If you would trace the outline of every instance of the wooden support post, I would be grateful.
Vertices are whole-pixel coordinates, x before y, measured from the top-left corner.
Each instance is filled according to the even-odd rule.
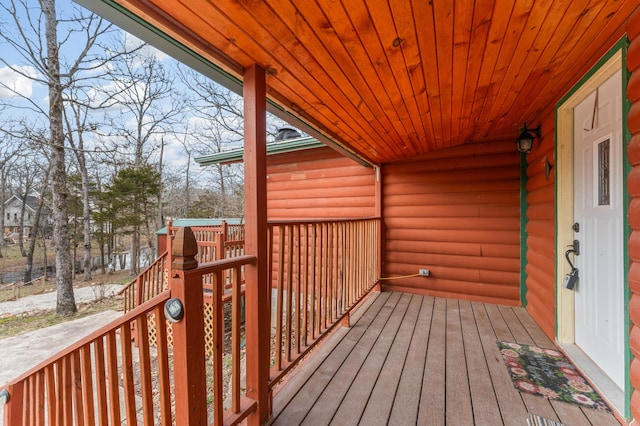
[[[381,167],[375,167],[376,176],[375,193],[375,214],[378,219],[376,229],[377,234],[376,245],[376,280],[375,291],[379,292],[383,289],[379,278],[382,277],[382,256],[383,250],[382,250],[384,242],[382,238],[384,234],[383,221],[382,214],[383,216],[383,205],[382,182],[382,172]]]
[[[184,308],[184,318],[173,325],[174,375],[176,424],[180,426],[197,425],[207,425],[206,380],[203,305],[203,292],[201,276],[188,272],[198,266],[195,257],[197,253],[197,243],[194,235],[190,228],[180,228],[177,232],[172,247],[172,253],[173,261],[171,265],[172,274],[170,278],[172,296],[180,299]]]
[[[245,198],[245,254],[257,256],[257,262],[246,266],[246,377],[247,397],[258,402],[258,409],[248,417],[248,423],[255,426],[265,423],[271,414],[271,404],[269,388],[270,325],[268,297],[269,285],[267,278],[267,222],[266,199],[266,82],[265,71],[256,64],[244,70],[244,105],[245,127],[244,166]]]
[[[227,257],[226,254],[226,243],[227,239],[228,227],[227,222],[223,220],[221,224],[222,231],[219,235],[219,250],[218,259],[224,259]]]

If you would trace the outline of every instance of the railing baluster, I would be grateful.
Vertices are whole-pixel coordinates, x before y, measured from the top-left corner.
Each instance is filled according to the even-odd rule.
[[[28,414],[27,416],[29,424],[34,424],[36,421],[36,412],[35,414],[36,406],[36,376],[34,375],[27,379],[27,385],[29,388],[29,395]]]
[[[78,355],[80,358],[80,371],[82,390],[82,399],[84,423],[88,425],[92,425],[95,423],[94,400],[93,375],[91,364],[91,346],[86,345],[78,351]]]
[[[303,290],[303,302],[301,307],[303,314],[303,332],[302,334],[303,344],[306,348],[308,344],[308,337],[309,329],[308,324],[309,316],[308,314],[309,306],[309,254],[308,225],[303,225],[304,237],[302,238],[304,250],[303,253],[303,284],[302,282]]]
[[[223,407],[223,374],[222,367],[224,360],[224,343],[223,339],[224,331],[224,305],[222,299],[223,295],[224,279],[223,271],[218,271],[214,274],[213,291],[213,331],[214,335],[213,368],[213,390],[214,412],[214,425],[222,425],[224,408]]]
[[[54,426],[58,424],[58,420],[56,408],[57,408],[56,403],[57,398],[56,395],[55,376],[54,365],[49,363],[44,369],[45,382],[46,396],[46,403],[49,419],[50,424]]]
[[[293,286],[293,227],[289,225],[284,228],[287,234],[286,253],[286,265],[282,265],[283,271],[286,267],[286,276],[285,289],[286,293],[285,322],[285,334],[284,338],[285,348],[285,358],[287,362],[291,362],[292,332]]]
[[[77,425],[84,425],[84,420],[82,402],[82,374],[80,371],[80,352],[76,350],[69,354],[71,369],[71,378],[73,401],[73,413],[74,423]]]
[[[317,335],[316,331],[319,323],[318,317],[319,299],[317,279],[318,275],[317,256],[317,224],[311,224],[311,257],[310,255],[311,263],[311,276],[312,280],[311,289],[312,298],[313,298],[311,305],[312,308],[310,326],[311,324],[311,336],[312,340],[315,340]]]
[[[104,342],[103,336],[94,341],[95,361],[96,393],[97,407],[97,413],[98,425],[105,426],[108,424],[108,409],[106,385]]]
[[[231,411],[237,414],[240,410],[240,391],[241,381],[240,383],[241,369],[240,361],[241,355],[240,347],[241,339],[241,284],[240,280],[241,274],[241,267],[232,268],[232,358],[232,392]]]
[[[110,417],[112,426],[119,425],[121,419],[119,390],[119,383],[118,364],[117,351],[116,332],[114,330],[106,334],[107,352],[108,380]],[[124,324],[125,329],[129,324]]]
[[[278,267],[277,271],[278,275],[277,284],[276,315],[275,358],[275,365],[278,370],[282,368],[282,348],[283,344],[282,340],[283,326],[283,304],[284,282],[284,257],[285,249],[284,242],[285,232],[284,227],[281,226],[277,228],[278,232]]]
[[[131,323],[126,323],[120,329],[120,338],[122,362],[122,371],[124,392],[125,412],[127,424],[136,424],[136,414],[135,393],[133,373],[133,369],[131,333]],[[146,338],[146,336],[141,336],[142,338]]]
[[[149,345],[147,315],[139,315],[136,320],[136,329],[141,337],[138,341],[138,348],[140,367],[139,365],[142,396],[143,419],[145,424],[153,424],[153,400],[151,378],[151,365],[149,349]]]
[[[172,424],[171,401],[171,388],[169,374],[169,367],[168,352],[167,337],[166,320],[164,314],[164,309],[159,305],[153,310],[156,326],[156,338],[158,374],[158,392],[160,400],[160,415],[161,423],[163,426]]]
[[[36,411],[34,419],[37,424],[44,424],[45,418],[45,380],[44,371],[40,371],[35,374],[36,383],[35,389],[36,399],[34,404]]]
[[[295,346],[296,356],[301,353],[301,247],[300,243],[301,237],[301,231],[300,224],[294,225],[295,259],[295,303],[294,311],[295,319],[294,327],[295,333]]]

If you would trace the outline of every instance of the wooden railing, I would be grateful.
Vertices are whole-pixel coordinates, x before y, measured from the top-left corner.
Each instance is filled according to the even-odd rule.
[[[137,424],[139,420],[147,424],[161,423],[166,424],[172,422],[170,379],[171,366],[166,343],[166,332],[164,327],[157,327],[157,350],[152,354],[146,340],[141,341],[136,349],[131,342],[131,329],[134,322],[139,330],[146,330],[149,316],[157,318],[159,323],[164,324],[163,304],[170,296],[170,291],[165,291],[117,320],[90,335],[9,383],[2,391],[9,397],[5,407],[5,425],[46,424],[62,425],[73,424],[115,424],[125,420],[127,424]]]
[[[137,306],[149,300],[168,288],[168,269],[170,262],[168,252],[164,252],[149,266],[133,280],[122,288],[119,293],[124,296],[124,311],[128,312]]]
[[[189,424],[236,425],[247,419],[254,425],[257,418],[267,419],[270,407],[246,396],[270,392],[288,371],[324,336],[338,325],[348,323],[349,313],[366,295],[377,282],[379,223],[377,219],[315,222],[275,222],[268,225],[269,248],[266,263],[260,264],[255,256],[244,255],[208,263],[198,263],[198,244],[190,228],[178,229],[170,256],[172,260],[168,289],[135,307],[120,318],[34,368],[0,389],[0,397],[5,394],[5,425],[52,424]],[[272,299],[256,297],[259,282],[246,282],[247,301],[242,296],[245,268],[253,272],[260,267],[267,268],[269,278],[262,285],[272,287]],[[182,302],[184,317],[171,324],[173,347],[168,344],[168,324],[165,317],[165,303],[174,298]],[[213,329],[204,331],[204,281],[210,281],[213,310]],[[131,341],[134,325],[140,336],[148,336],[150,328],[154,329],[155,349],[150,344],[151,339],[139,338],[137,346]],[[273,307],[270,321],[261,321],[262,316],[254,313],[265,310],[265,304]],[[205,356],[205,340],[213,340],[213,355]],[[266,340],[271,332],[271,362]],[[225,333],[225,318],[231,325],[231,333]],[[226,319],[224,303],[232,307]],[[259,333],[243,333],[245,328]],[[256,352],[265,354],[255,358]],[[246,375],[246,386],[241,382]],[[247,312],[246,324],[242,319]]]
[[[53,424],[63,425],[124,424],[211,424],[218,425],[239,423],[256,409],[256,402],[243,397],[241,385],[242,356],[241,340],[241,278],[244,265],[256,263],[254,256],[243,256],[197,265],[195,239],[184,245],[185,236],[178,237],[181,247],[174,250],[173,275],[170,279],[170,288],[133,309],[121,318],[95,332],[4,386],[0,392],[5,398],[5,425]],[[203,325],[203,279],[206,275],[213,277],[214,326],[212,336],[205,336]],[[173,330],[173,350],[169,349],[164,304],[172,298],[178,298],[184,305],[184,317],[171,325]],[[232,328],[228,342],[224,338],[223,298],[225,282],[232,288],[230,297]],[[131,331],[134,326],[146,336],[151,323],[155,329],[155,350],[151,347],[149,339],[139,339],[137,346],[133,343]],[[215,348],[212,357],[204,357],[205,337],[215,339]],[[228,364],[232,366],[226,374],[222,372]]]
[[[320,338],[340,323],[348,323],[349,313],[368,293],[377,282],[378,246],[378,219],[356,219],[350,220],[291,222],[270,222],[268,235],[271,242],[268,262],[272,288],[271,316],[273,324],[271,359],[272,368],[270,376],[272,387],[307,353]]]
[[[173,226],[170,221],[167,227],[167,250],[163,253],[137,277],[121,289],[119,293],[124,296],[124,311],[127,312],[168,288],[169,268],[171,264],[171,246],[175,232],[180,228]],[[228,224],[223,220],[221,226],[209,226],[191,227],[198,244],[197,260],[201,263],[209,262],[244,255],[244,224]]]

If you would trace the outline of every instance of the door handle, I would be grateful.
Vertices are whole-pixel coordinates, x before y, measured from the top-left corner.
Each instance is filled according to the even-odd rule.
[[[566,275],[563,282],[563,286],[569,290],[573,289],[575,285],[579,279],[578,273],[578,269],[574,266],[570,258],[570,254],[579,255],[579,240],[574,240],[573,244],[569,245],[569,249],[565,251],[565,257],[567,261],[571,268],[571,272]]]

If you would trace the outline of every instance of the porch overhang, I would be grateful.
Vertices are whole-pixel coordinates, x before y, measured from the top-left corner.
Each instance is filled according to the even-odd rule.
[[[586,4],[582,1],[516,2],[506,7],[493,1],[462,6],[447,2],[337,2],[290,2],[281,0],[239,2],[111,0],[97,1],[78,1],[240,94],[244,69],[256,63],[267,71],[269,110],[322,141],[340,146],[346,151],[375,165],[415,157],[436,149],[466,143],[516,137],[523,122],[535,125],[586,71],[624,34],[626,19],[637,5],[637,1],[602,0]]]

